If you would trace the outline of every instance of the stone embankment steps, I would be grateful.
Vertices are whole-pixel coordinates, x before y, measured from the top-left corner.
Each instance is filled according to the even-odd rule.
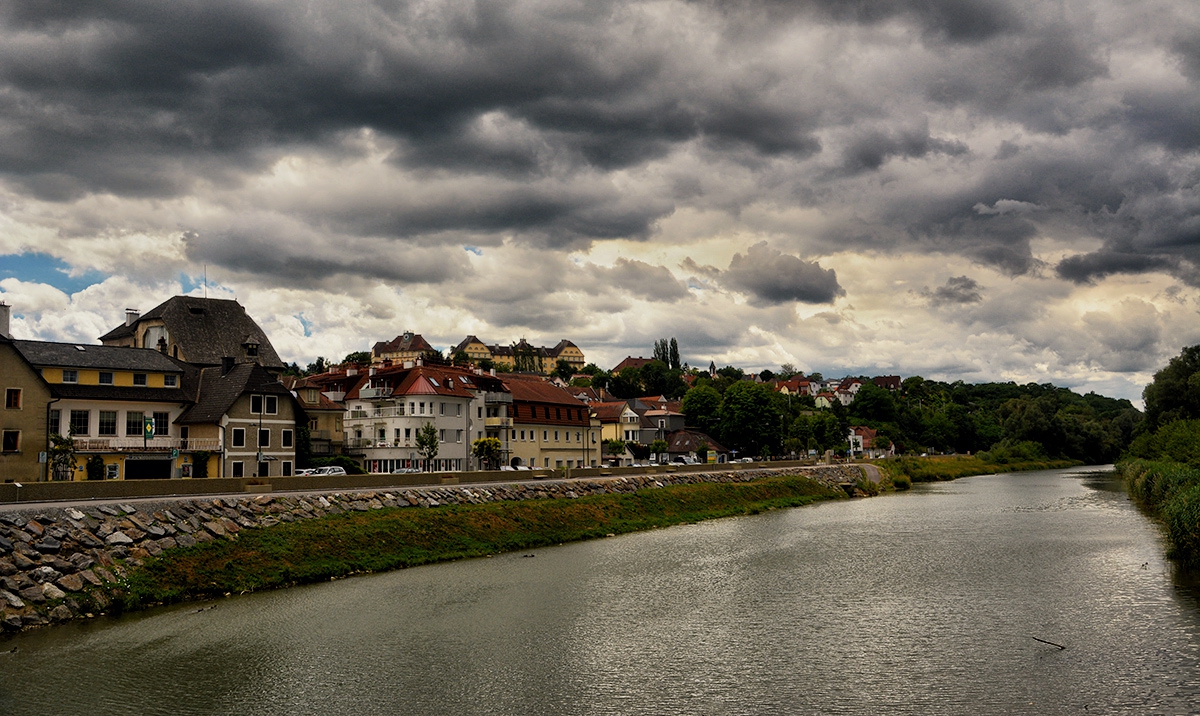
[[[428,487],[302,495],[281,494],[147,502],[137,504],[86,506],[0,513],[0,627],[7,632],[103,613],[110,605],[109,589],[119,589],[128,571],[166,550],[216,539],[236,539],[240,530],[268,528],[279,524],[353,511],[406,507],[420,508],[537,499],[571,499],[589,495],[631,493],[641,489],[683,484],[748,482],[772,475],[800,473],[831,488],[857,481],[864,474],[860,466],[825,466],[810,468],[766,468],[721,472],[665,474],[546,482]]]

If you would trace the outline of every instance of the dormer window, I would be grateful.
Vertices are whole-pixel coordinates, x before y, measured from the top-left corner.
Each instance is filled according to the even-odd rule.
[[[169,374],[164,376],[164,387],[177,387],[178,381],[178,376]]]
[[[114,385],[114,377],[112,372],[105,371],[101,371],[99,374],[99,384],[104,385]]]
[[[135,373],[133,376],[133,385],[138,386],[145,386],[148,384],[147,380],[147,374],[143,374]]]
[[[75,370],[62,370],[62,383],[78,383],[78,372]]]
[[[245,349],[245,353],[247,357],[254,357],[258,356],[258,344],[254,342],[248,342],[244,344]]]

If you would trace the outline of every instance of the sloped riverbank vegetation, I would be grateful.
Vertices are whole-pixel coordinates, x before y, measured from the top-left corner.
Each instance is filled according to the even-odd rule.
[[[1021,471],[1056,469],[1082,464],[1079,460],[1061,459],[1052,460],[1043,455],[1025,456],[1017,460],[1007,455],[1000,460],[986,453],[974,456],[903,457],[872,461],[889,475],[894,486],[898,489],[907,489],[908,483],[946,481],[970,476]]]
[[[591,495],[574,499],[546,499],[441,507],[437,509],[384,509],[362,512],[354,511],[262,529],[241,531],[236,540],[216,540],[166,553],[129,572],[119,599],[124,609],[138,609],[150,605],[315,582],[351,575],[528,549],[715,518],[751,514],[846,496],[842,491],[802,476],[789,475],[742,483],[704,483],[667,486],[624,494]]]

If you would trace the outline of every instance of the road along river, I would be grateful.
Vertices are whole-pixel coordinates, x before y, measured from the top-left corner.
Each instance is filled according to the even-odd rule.
[[[215,609],[199,603],[27,632],[0,642],[0,713],[213,714],[512,714],[1071,714],[1192,713],[1200,700],[1200,591],[1173,572],[1156,527],[1134,507],[1111,475],[1083,469],[964,478],[869,500],[840,501],[515,554],[425,567],[219,601]]]

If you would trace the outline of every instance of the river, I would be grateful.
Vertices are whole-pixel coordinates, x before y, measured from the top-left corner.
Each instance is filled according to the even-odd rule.
[[[1156,526],[1135,509],[1111,474],[1079,469],[969,478],[913,488],[910,492],[714,521],[547,549],[426,567],[228,599],[207,610],[194,604],[34,631],[1,642],[0,679],[0,714],[501,714],[1101,714],[1196,713],[1200,706],[1200,590],[1176,575]]]

